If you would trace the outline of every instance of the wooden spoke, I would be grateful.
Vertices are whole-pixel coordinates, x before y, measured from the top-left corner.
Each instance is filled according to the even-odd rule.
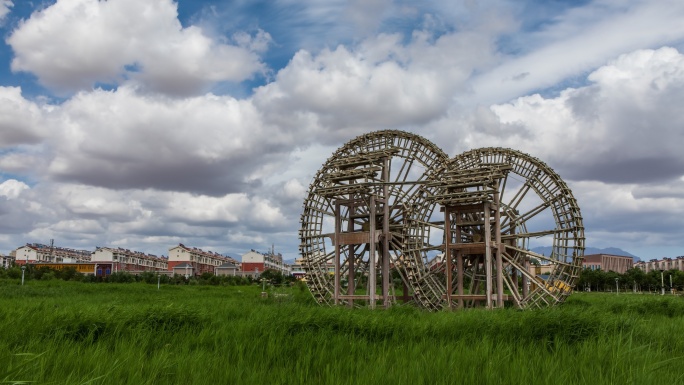
[[[515,150],[494,147],[471,150],[450,159],[437,147],[425,139],[402,131],[385,130],[359,136],[338,149],[316,174],[304,203],[300,233],[301,248],[311,293],[322,304],[345,303],[355,306],[376,306],[376,296],[385,307],[395,298],[393,288],[388,287],[392,267],[396,269],[412,295],[409,301],[430,310],[459,307],[503,305],[505,300],[520,308],[552,306],[564,300],[577,277],[584,248],[583,226],[579,208],[569,188],[553,170],[540,160]],[[554,255],[548,257],[528,250],[537,238],[552,237]],[[338,297],[340,277],[333,278],[329,273],[332,262],[340,276],[348,276],[356,294]],[[540,279],[528,266],[530,257],[548,263],[553,267]],[[529,231],[530,223],[552,223],[556,223],[553,229]],[[527,284],[535,282],[535,289],[528,293]]]

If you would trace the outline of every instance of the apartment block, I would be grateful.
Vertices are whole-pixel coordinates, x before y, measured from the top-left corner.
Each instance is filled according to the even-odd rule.
[[[2,254],[0,254],[0,268],[9,268],[14,260],[14,257],[12,256],[6,256]]]
[[[269,269],[277,271],[285,275],[290,274],[283,262],[282,254],[278,253],[277,254],[273,251],[262,253],[253,249],[242,256],[242,268],[243,274],[259,274]]]
[[[31,243],[18,248],[13,251],[15,258],[15,263],[22,265],[28,263],[69,263],[90,262],[92,252],[87,250],[80,250],[53,246],[35,243]]]
[[[206,251],[193,247],[188,247],[183,244],[178,245],[169,249],[168,265],[168,269],[172,271],[183,271],[179,274],[184,274],[194,276],[200,275],[204,273],[210,273],[215,274],[215,268],[220,266],[227,262],[239,266],[238,262],[232,258],[224,256],[214,252]]]
[[[641,261],[634,264],[634,267],[638,268],[642,270],[647,273],[651,271],[669,270],[674,269],[684,271],[684,256],[681,256],[673,258],[653,259],[649,261]]]
[[[141,252],[121,248],[97,247],[95,252],[91,256],[91,261],[96,262],[106,262],[111,263],[113,272],[127,271],[130,272],[153,271],[166,271],[168,268],[168,259],[164,257],[159,257]]]

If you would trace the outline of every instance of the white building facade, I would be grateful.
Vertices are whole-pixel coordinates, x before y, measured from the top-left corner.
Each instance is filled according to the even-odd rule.
[[[648,261],[639,261],[633,265],[647,273],[654,270],[658,271],[662,270],[664,271],[674,269],[684,271],[684,256],[680,256],[673,258],[664,258],[659,260],[655,259]]]
[[[91,252],[87,250],[81,250],[65,248],[33,243],[20,247],[13,251],[15,258],[15,263],[22,265],[28,263],[69,263],[90,262]]]
[[[12,264],[14,260],[15,259],[11,256],[6,256],[2,254],[0,254],[0,268],[4,268],[6,269],[10,267],[11,267]]]
[[[232,258],[224,256],[215,252],[205,251],[194,247],[190,247],[180,244],[169,249],[168,266],[169,270],[173,270],[175,267],[186,263],[190,265],[188,268],[192,270],[192,275],[200,275],[204,273],[216,274],[215,268],[222,265],[227,262],[239,266],[238,262]]]
[[[136,251],[120,248],[98,247],[95,252],[91,255],[92,262],[107,262],[112,263],[112,268],[113,272],[126,271],[164,271],[168,270],[168,262],[167,258],[157,256]]]
[[[273,252],[263,253],[258,252],[252,249],[242,256],[242,269],[243,273],[260,273],[266,270],[274,270],[288,276],[289,272],[283,262],[282,254]]]

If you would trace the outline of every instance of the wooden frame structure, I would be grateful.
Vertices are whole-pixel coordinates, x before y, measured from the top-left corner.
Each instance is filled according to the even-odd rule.
[[[550,306],[562,302],[571,292],[580,270],[584,246],[584,231],[579,208],[569,188],[555,172],[538,159],[512,149],[488,148],[472,150],[450,159],[438,148],[424,138],[400,131],[387,130],[363,135],[345,144],[320,169],[310,187],[301,220],[300,239],[309,288],[316,299],[323,304],[374,307],[379,303],[386,308],[399,299],[393,292],[398,285],[403,286],[403,300],[431,310],[482,306],[488,308],[511,306],[521,308]],[[551,245],[550,256],[528,251],[531,243]]]
[[[322,304],[376,307],[379,301],[383,307],[389,307],[396,299],[392,274],[400,273],[407,298],[410,286],[399,268],[403,263],[405,220],[409,211],[408,202],[419,205],[415,198],[421,195],[421,183],[426,183],[434,171],[448,160],[446,154],[436,146],[422,137],[401,131],[387,130],[363,135],[349,142],[335,152],[315,176],[304,204],[304,211],[301,218],[300,243],[308,285],[315,299]],[[425,221],[432,212],[424,212]]]

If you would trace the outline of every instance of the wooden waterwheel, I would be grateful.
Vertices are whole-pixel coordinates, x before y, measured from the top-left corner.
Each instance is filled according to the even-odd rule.
[[[342,304],[375,307],[378,302],[386,307],[395,301],[393,271],[395,280],[401,278],[406,288],[410,285],[405,274],[406,219],[409,215],[415,221],[429,218],[435,205],[421,198],[424,184],[433,178],[432,174],[448,160],[447,155],[431,142],[419,136],[402,131],[386,130],[359,136],[338,149],[325,163],[315,176],[305,199],[300,231],[300,252],[303,258],[308,286],[315,299],[322,304]]]
[[[430,309],[474,307],[503,307],[506,303],[519,308],[544,307],[561,303],[571,293],[581,268],[584,249],[584,230],[579,207],[566,183],[548,166],[540,160],[516,150],[500,148],[483,148],[469,151],[449,160],[432,175],[433,180],[425,185],[421,199],[437,204],[441,210],[431,210],[432,216],[428,221],[420,214],[416,219],[408,218],[409,227],[405,240],[418,246],[406,249],[406,258],[415,278],[409,280],[419,304]],[[432,226],[431,234],[442,233],[440,255],[433,256],[428,252],[436,246],[422,235]],[[535,253],[529,250],[532,246],[546,246],[546,252]]]
[[[584,230],[579,207],[566,183],[547,165],[538,159],[515,150],[499,148],[483,148],[469,151],[450,159],[435,145],[420,136],[400,131],[386,130],[359,136],[338,149],[319,170],[310,186],[301,218],[300,247],[309,288],[315,299],[321,304],[375,307],[379,303],[387,308],[399,298],[393,289],[403,287],[403,300],[431,310],[473,307],[545,307],[561,303],[571,293],[581,268],[584,249]],[[529,251],[536,246],[545,246],[542,252]]]

